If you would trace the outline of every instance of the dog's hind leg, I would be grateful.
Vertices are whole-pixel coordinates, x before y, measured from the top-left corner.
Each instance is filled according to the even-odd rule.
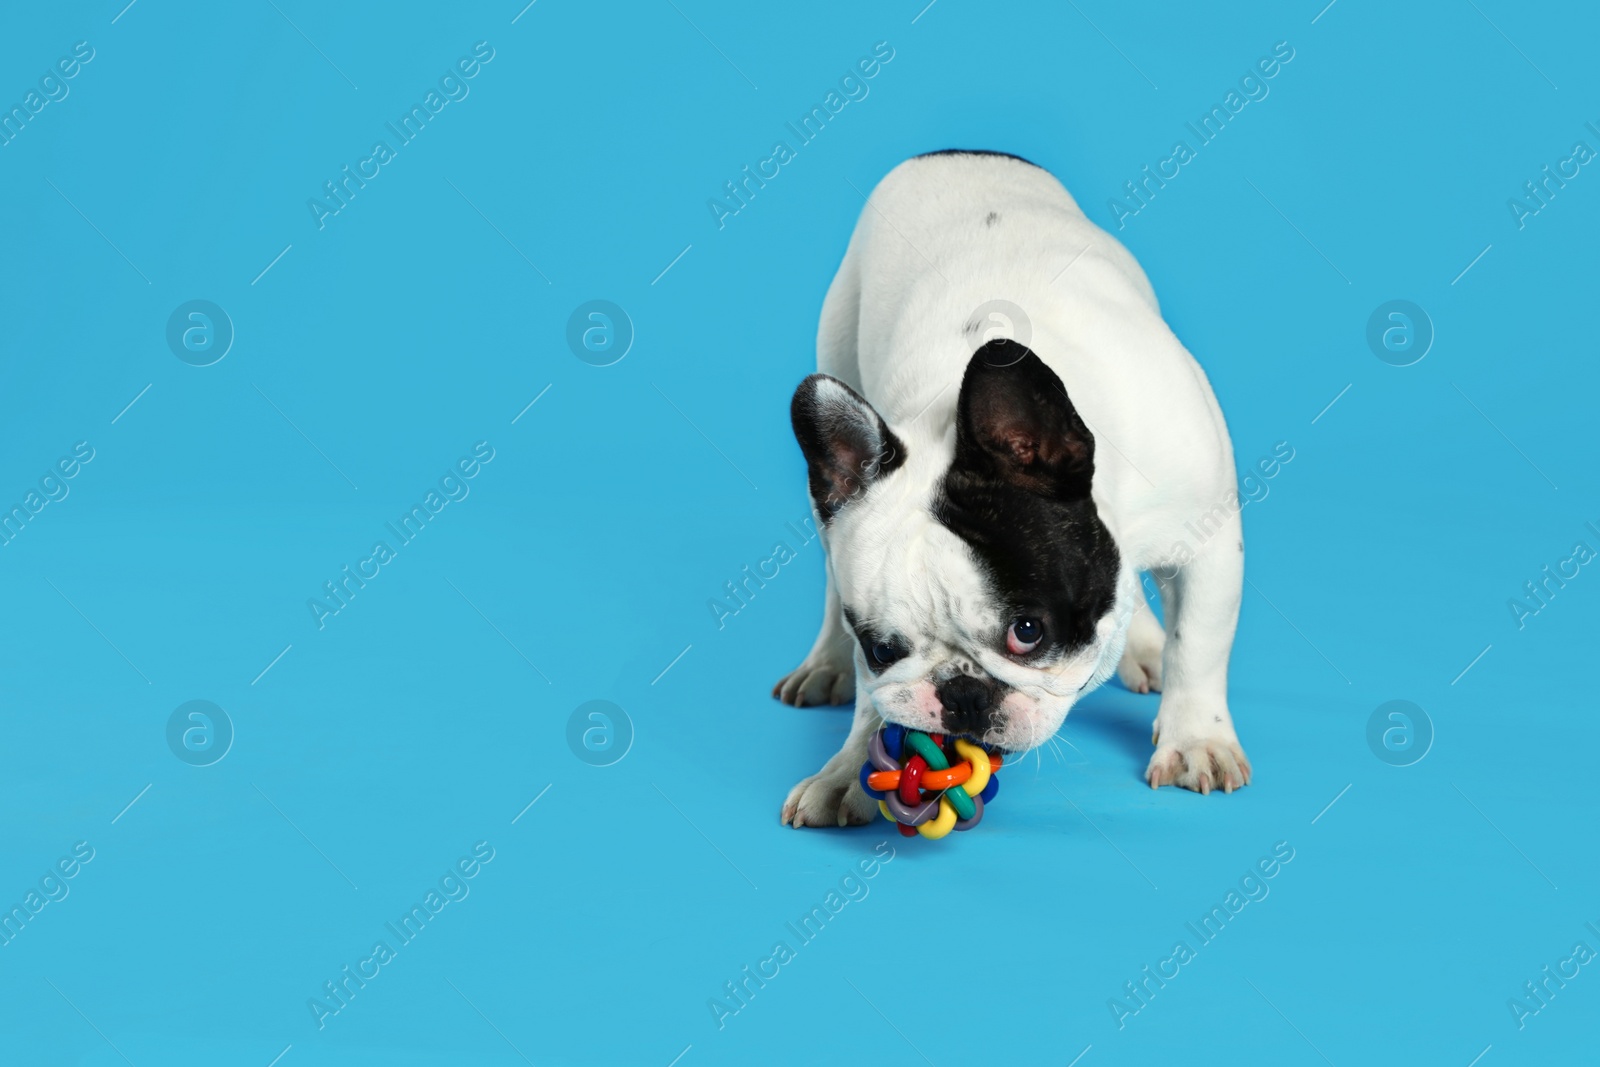
[[[838,705],[849,703],[854,693],[854,639],[844,624],[841,603],[829,566],[822,627],[812,649],[801,664],[773,686],[773,696],[785,703],[797,706],[829,704]]]
[[[1148,605],[1141,597],[1129,626],[1126,644],[1118,667],[1118,676],[1127,688],[1135,693],[1159,692],[1162,688],[1162,659],[1166,633]]]
[[[827,584],[821,630],[806,660],[774,686],[773,696],[792,706],[848,703],[854,695],[854,639],[844,624],[841,603],[831,565],[827,569]],[[822,305],[817,341],[818,371],[836,377],[858,391],[861,387],[857,355],[857,323],[859,315],[860,287],[854,247],[848,251]]]

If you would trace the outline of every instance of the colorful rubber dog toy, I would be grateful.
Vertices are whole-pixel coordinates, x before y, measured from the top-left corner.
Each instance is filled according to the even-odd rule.
[[[870,739],[868,761],[861,766],[860,779],[863,790],[877,801],[884,817],[895,824],[903,836],[921,835],[931,839],[941,839],[953,830],[966,831],[980,823],[986,805],[998,792],[999,780],[993,772],[1002,766],[1003,756],[966,739],[932,735],[887,723]]]

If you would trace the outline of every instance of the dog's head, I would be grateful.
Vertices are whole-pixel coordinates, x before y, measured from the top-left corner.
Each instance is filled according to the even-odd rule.
[[[791,412],[797,438],[808,462],[811,497],[823,521],[830,565],[854,637],[857,685],[884,719],[918,730],[969,735],[993,746],[1019,752],[1053,736],[1078,696],[1107,678],[1117,665],[1137,588],[1091,498],[1095,442],[1055,374],[1028,347],[1003,339],[986,344],[973,355],[961,383],[953,439],[920,441],[914,453],[861,395],[831,376],[812,374],[797,388]]]

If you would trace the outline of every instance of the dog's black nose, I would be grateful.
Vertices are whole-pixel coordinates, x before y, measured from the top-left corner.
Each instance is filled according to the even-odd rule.
[[[965,675],[959,675],[937,686],[936,693],[944,709],[943,721],[946,732],[971,734],[980,737],[989,728],[992,716],[990,709],[994,703],[994,693],[990,683]]]

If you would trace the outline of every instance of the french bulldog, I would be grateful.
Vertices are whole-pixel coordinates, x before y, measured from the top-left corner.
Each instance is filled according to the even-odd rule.
[[[775,685],[774,696],[791,705],[855,702],[854,722],[842,750],[789,791],[780,822],[796,827],[865,824],[878,814],[857,780],[872,734],[886,721],[929,733],[961,734],[1015,754],[1054,736],[1076,700],[1116,674],[1134,692],[1161,692],[1145,777],[1151,788],[1172,784],[1206,794],[1248,785],[1252,771],[1235,732],[1227,701],[1227,669],[1241,601],[1243,546],[1231,441],[1219,405],[1201,368],[1163,320],[1152,287],[1130,252],[1087,218],[1052,174],[1018,157],[992,152],[950,151],[915,157],[891,170],[869,197],[820,312],[817,371],[799,384],[790,408],[828,563],[821,633],[803,663]],[[1142,594],[1141,571],[1157,579],[1165,623],[1158,622]]]

